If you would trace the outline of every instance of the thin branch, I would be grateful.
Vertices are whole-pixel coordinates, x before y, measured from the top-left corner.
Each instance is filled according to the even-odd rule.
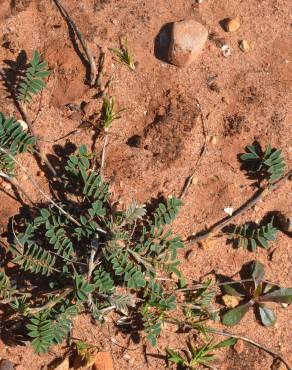
[[[59,1],[60,0],[53,0],[58,8],[62,15],[70,25],[76,34],[82,46],[86,56],[88,62],[90,67],[90,85],[93,86],[95,85],[97,76],[97,70],[96,63],[93,56],[91,51],[86,41],[81,32],[75,23],[72,19],[67,11]]]
[[[109,137],[108,133],[105,134],[104,142],[102,150],[101,160],[100,171],[101,176],[103,177],[103,171],[105,163],[106,153],[106,146],[108,145]]]
[[[288,370],[292,370],[291,366],[289,364],[282,355],[275,351],[274,351],[267,347],[247,337],[242,336],[231,333],[225,331],[221,331],[213,328],[208,327],[204,327],[204,331],[207,332],[232,338],[235,338],[249,343],[265,351],[270,354],[276,359],[278,359],[284,363]],[[184,327],[192,329],[196,329],[196,327],[191,323],[190,322],[177,319],[170,317],[169,318],[166,322],[175,325],[179,326],[183,325]]]
[[[263,350],[272,355],[275,359],[279,359],[285,365],[288,370],[292,370],[291,366],[289,364],[282,355],[259,343],[253,340],[243,336],[238,335],[223,331],[221,331],[211,328],[206,328],[207,331],[216,334],[221,335],[227,337],[239,339],[251,344]]]
[[[49,301],[44,305],[39,307],[29,308],[28,307],[28,312],[34,315],[44,310],[53,308],[55,305],[69,295],[73,290],[73,289],[71,286],[70,288],[66,288],[58,297]]]
[[[197,107],[199,108],[200,118],[201,116],[202,129],[204,140],[203,146],[202,146],[200,151],[199,156],[196,162],[193,170],[190,176],[187,178],[183,188],[181,192],[180,197],[181,199],[185,197],[192,183],[194,175],[195,175],[197,171],[203,156],[205,153],[207,149],[207,133],[205,121],[203,112],[201,106],[201,105],[198,99],[196,99]]]
[[[42,196],[44,197],[55,207],[63,214],[74,223],[81,228],[81,224],[73,217],[63,209],[53,200],[42,190],[34,178],[25,167],[12,156],[9,152],[2,148],[0,148],[0,152],[1,151],[10,157],[26,174],[30,180],[33,185]]]
[[[20,194],[22,193],[33,206],[34,204],[34,203],[30,197],[26,192],[21,186],[17,180],[16,178],[11,177],[8,175],[0,171],[0,177],[4,178],[7,181],[13,186],[15,187]]]
[[[247,201],[236,210],[234,211],[233,215],[225,218],[214,225],[206,232],[202,234],[191,235],[185,239],[191,243],[197,243],[214,236],[224,227],[232,222],[236,218],[244,213],[256,204],[268,194],[273,191],[278,189],[288,178],[289,181],[292,174],[292,170],[289,170],[286,174],[275,183],[271,186],[267,186],[260,189]]]

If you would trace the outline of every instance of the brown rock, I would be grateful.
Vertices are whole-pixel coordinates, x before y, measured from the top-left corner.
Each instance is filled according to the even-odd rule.
[[[277,212],[277,219],[280,226],[281,230],[285,232],[292,233],[292,215],[288,213]]]
[[[236,296],[233,296],[226,294],[222,296],[222,299],[226,307],[230,308],[234,308],[235,307],[239,304],[240,298]]]
[[[238,30],[240,26],[240,22],[237,20],[239,19],[227,18],[222,21],[222,25],[225,31],[228,32],[234,32]]]
[[[15,370],[15,366],[11,361],[6,359],[2,359],[0,362],[0,370]]]
[[[250,51],[250,47],[249,43],[245,40],[241,40],[239,43],[239,47],[241,50],[242,51],[246,53]]]
[[[93,370],[114,370],[113,362],[111,354],[108,352],[99,352],[97,355],[93,366]]]
[[[172,32],[169,50],[168,54],[168,58],[169,62],[179,67],[189,66],[196,58],[202,50],[206,41],[208,37],[208,31],[204,26],[197,22],[193,20],[182,20],[184,21],[174,22]]]
[[[234,346],[233,347],[235,351],[237,354],[241,354],[244,350],[244,342],[242,340],[238,340]]]
[[[79,121],[81,121],[83,118],[83,114],[81,112],[77,111],[76,111],[72,113],[69,118],[72,120]]]
[[[86,117],[91,117],[89,116],[97,115],[101,108],[100,99],[100,101],[94,100],[92,100],[85,104],[83,108],[83,111]]]

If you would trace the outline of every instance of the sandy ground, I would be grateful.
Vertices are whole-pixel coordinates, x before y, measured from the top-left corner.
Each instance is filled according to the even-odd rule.
[[[196,170],[195,179],[184,200],[184,205],[174,225],[175,231],[184,237],[210,226],[225,216],[223,209],[229,206],[236,208],[251,196],[255,190],[240,168],[237,155],[243,152],[245,146],[256,140],[264,146],[269,143],[282,149],[288,169],[292,162],[291,107],[292,50],[291,37],[291,3],[287,0],[226,0],[206,0],[200,5],[190,0],[81,0],[62,0],[97,57],[100,47],[106,52],[105,77],[113,76],[110,94],[115,97],[118,107],[127,109],[112,127],[108,146],[105,173],[115,199],[126,205],[134,198],[141,202],[150,202],[152,198],[180,194],[186,179],[194,170],[205,140],[208,146]],[[92,131],[78,129],[83,117],[68,108],[68,104],[78,107],[87,105],[88,112],[99,111],[100,103],[93,98],[96,92],[85,84],[86,70],[78,51],[69,36],[67,25],[51,0],[2,0],[0,6],[0,66],[12,76],[31,56],[35,49],[40,51],[53,71],[41,99],[36,99],[29,111],[42,146],[57,167],[61,156],[82,143],[92,145]],[[187,278],[198,279],[212,270],[230,276],[238,272],[243,264],[256,258],[266,265],[268,279],[286,286],[292,286],[291,241],[287,235],[280,233],[269,254],[260,248],[256,254],[233,249],[222,237],[204,248],[192,244],[193,253],[188,261],[182,257],[182,268]],[[165,347],[179,348],[184,342],[171,326],[166,328],[156,348],[135,343],[108,324],[101,328],[91,325],[89,317],[81,316],[75,320],[74,335],[87,340],[112,353],[117,369],[165,369],[165,362],[159,358]],[[198,20],[209,29],[209,40],[197,61],[186,69],[179,69],[156,57],[156,41],[161,28],[167,23],[186,18]],[[276,306],[277,325],[268,329],[261,326],[250,311],[233,331],[251,338],[283,354],[292,364],[291,347],[291,308],[284,309]],[[14,361],[27,370],[45,369],[49,362],[65,350],[58,346],[48,355],[36,356],[30,347],[16,346],[2,338],[0,345],[0,356]],[[225,353],[218,368],[228,370],[269,370],[273,359],[263,352],[245,345],[241,355],[231,349]],[[288,211],[292,209],[291,182],[287,183],[247,213],[237,221],[259,220],[270,211]],[[1,184],[0,230],[4,241],[9,218],[19,213],[22,206],[13,196],[13,191]],[[108,47],[118,47],[118,36],[126,36],[138,66],[134,72],[115,62],[108,51]],[[20,116],[3,83],[0,87],[0,109],[4,115]],[[226,17],[238,17],[241,25],[236,33],[226,33],[218,23]],[[43,201],[20,172],[21,183],[36,201]],[[33,159],[21,158],[35,176],[40,169]],[[252,45],[249,53],[243,53],[237,45],[244,38]],[[231,55],[226,59],[220,50],[223,43],[231,46]],[[38,176],[39,184],[49,192],[48,177]],[[201,106],[206,133],[205,137],[197,103]],[[101,152],[103,137],[96,142],[96,150]],[[128,349],[122,349],[111,342],[109,337]],[[78,130],[65,139],[61,138],[74,130]],[[145,352],[156,356],[145,356]]]

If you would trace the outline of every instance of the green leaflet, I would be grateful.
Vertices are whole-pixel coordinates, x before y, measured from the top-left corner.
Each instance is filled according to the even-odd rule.
[[[47,62],[41,62],[39,52],[35,51],[32,59],[30,62],[30,67],[26,69],[26,74],[24,78],[19,85],[18,90],[18,98],[21,102],[26,103],[30,103],[34,95],[38,94],[46,85],[44,79],[50,75],[50,71],[48,70],[48,66]]]
[[[270,222],[265,225],[260,226],[256,226],[252,224],[247,223],[241,226],[235,226],[233,231],[228,235],[228,239],[233,241],[238,248],[242,248],[245,250],[249,249],[256,252],[257,247],[261,247],[268,250],[270,246],[270,242],[275,240],[277,235],[278,229],[273,226],[273,218]]]
[[[250,145],[246,147],[246,153],[241,155],[240,159],[248,165],[249,170],[251,174],[258,174],[261,179],[267,179],[271,185],[276,181],[282,176],[284,172],[285,162],[282,156],[282,151],[278,149],[274,148],[273,149],[269,143],[264,152],[259,148],[261,147],[254,145]]]

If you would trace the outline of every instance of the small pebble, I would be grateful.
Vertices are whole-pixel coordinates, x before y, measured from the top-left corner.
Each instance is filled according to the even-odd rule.
[[[22,181],[26,181],[28,178],[28,177],[25,173],[21,178]]]
[[[226,294],[222,296],[222,299],[224,303],[227,308],[233,308],[237,306],[238,306],[239,302],[239,297],[233,296]]]
[[[292,218],[291,214],[278,212],[277,215],[277,220],[280,226],[281,230],[285,232],[292,233]]]
[[[212,143],[210,144],[216,145],[217,144],[217,140],[216,136],[212,136],[210,142]]]
[[[240,26],[238,19],[228,18],[226,18],[223,22],[223,27],[226,32],[234,32],[238,30]]]
[[[228,57],[231,55],[231,50],[230,46],[226,44],[227,45],[224,45],[221,47],[222,53],[223,56],[227,58]]]
[[[80,121],[83,119],[83,116],[81,112],[75,111],[77,112],[73,112],[69,117],[71,120]]]
[[[239,43],[239,46],[240,50],[246,53],[250,51],[250,47],[249,43],[245,40],[241,40]]]
[[[4,189],[8,191],[12,189],[12,185],[8,183],[7,183],[5,184],[4,185]]]
[[[242,340],[238,340],[234,346],[233,347],[233,348],[237,354],[241,354],[244,350],[244,342]]]
[[[198,5],[199,4],[203,3],[204,0],[197,0]]]
[[[290,305],[287,303],[281,303],[281,306],[284,308],[286,308]]]
[[[11,361],[6,359],[2,359],[0,362],[0,370],[15,370],[15,366]]]
[[[38,177],[42,177],[46,174],[42,171],[37,171],[37,175]]]

